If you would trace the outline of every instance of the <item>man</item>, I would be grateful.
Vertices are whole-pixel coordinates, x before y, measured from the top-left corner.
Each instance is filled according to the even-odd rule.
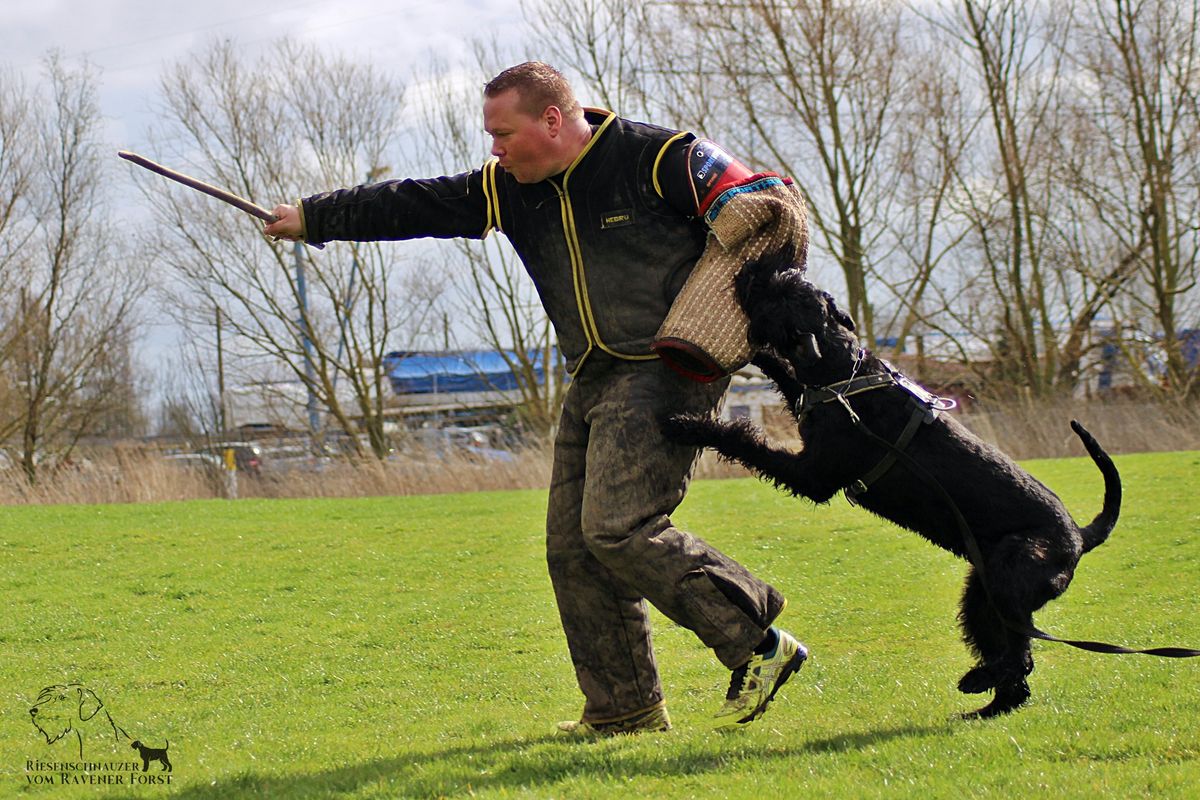
[[[507,235],[535,283],[572,375],[556,437],[547,518],[547,559],[560,615],[585,705],[580,719],[559,724],[561,732],[589,736],[667,730],[670,726],[652,648],[646,601],[700,638],[732,673],[725,704],[716,715],[724,727],[745,724],[761,715],[777,689],[803,664],[808,651],[790,635],[771,626],[786,603],[781,594],[716,549],[671,525],[670,515],[683,499],[697,452],[664,440],[657,419],[670,412],[715,412],[729,379],[704,384],[688,380],[668,369],[649,347],[674,298],[710,240],[702,215],[717,193],[755,176],[718,148],[691,135],[622,119],[609,112],[582,109],[561,73],[537,61],[506,69],[484,87],[483,118],[494,158],[477,171],[423,180],[399,180],[316,195],[273,210],[279,220],[265,227],[267,235],[311,242],[449,237],[482,238],[495,229]]]

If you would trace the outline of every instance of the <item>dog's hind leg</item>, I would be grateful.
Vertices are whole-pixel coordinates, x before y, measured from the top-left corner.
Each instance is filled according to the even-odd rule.
[[[987,718],[1014,711],[1029,698],[1030,692],[1026,677],[1032,672],[1033,664],[1029,637],[1005,625],[1005,619],[1018,624],[1031,624],[1028,613],[1019,618],[1002,590],[998,586],[990,597],[973,566],[967,577],[960,612],[964,640],[979,659],[978,664],[960,678],[958,689],[965,693],[982,693],[993,689],[993,699],[988,705],[963,716],[967,718]]]
[[[966,578],[959,614],[959,619],[964,640],[969,650],[977,657],[977,665],[962,676],[958,685],[959,691],[969,694],[983,693],[994,688],[996,684],[995,666],[1005,650],[1006,640],[1003,624],[991,603],[974,567],[971,567]]]

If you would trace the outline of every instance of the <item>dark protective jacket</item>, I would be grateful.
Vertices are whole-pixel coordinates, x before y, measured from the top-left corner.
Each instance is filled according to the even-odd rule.
[[[590,353],[598,350],[626,360],[656,359],[649,346],[675,298],[705,248],[708,229],[700,214],[687,162],[693,135],[623,119],[610,112],[588,109],[586,114],[595,131],[590,141],[566,172],[535,184],[519,184],[493,159],[476,171],[434,178],[397,180],[315,195],[301,201],[306,240],[314,244],[334,240],[397,240],[421,237],[482,239],[495,229],[507,236],[531,276],[555,330],[569,370],[574,373]]]

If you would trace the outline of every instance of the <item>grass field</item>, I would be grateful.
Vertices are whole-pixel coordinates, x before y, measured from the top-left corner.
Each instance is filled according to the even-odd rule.
[[[729,676],[690,634],[656,615],[656,644],[676,730],[668,734],[572,745],[549,736],[555,722],[578,714],[580,706],[542,559],[543,491],[394,498],[214,501],[137,505],[7,507],[0,517],[0,797],[532,797],[536,798],[1017,797],[1047,790],[1064,797],[1192,797],[1200,786],[1200,661],[1099,655],[1039,642],[1031,703],[1018,714],[987,722],[959,722],[954,716],[980,703],[953,688],[969,662],[953,619],[963,564],[842,501],[815,509],[751,480],[698,482],[676,519],[783,589],[791,603],[781,622],[811,646],[813,657],[760,722],[731,736],[712,733],[707,718],[719,703]],[[1126,489],[1122,519],[1109,542],[1083,560],[1071,590],[1037,617],[1052,633],[1132,644],[1200,646],[1200,452],[1118,457]],[[77,785],[78,746],[64,739],[50,746],[32,725],[29,710],[44,685],[73,683],[91,688],[127,734],[156,747],[170,740],[171,783],[130,788],[124,767],[139,760],[127,742],[85,726],[85,758],[98,785]],[[1068,459],[1027,463],[1085,521],[1099,509],[1102,481],[1090,461]]]

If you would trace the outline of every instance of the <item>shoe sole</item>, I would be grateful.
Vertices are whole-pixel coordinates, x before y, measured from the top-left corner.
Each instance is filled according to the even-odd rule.
[[[581,721],[566,721],[558,723],[556,732],[560,736],[579,739],[597,739],[646,733],[668,732],[672,727],[666,709],[662,708],[634,718],[640,721],[623,728],[620,722],[601,727]]]
[[[672,726],[668,725],[663,727],[651,727],[609,731],[600,731],[593,729],[586,731],[572,730],[557,728],[554,734],[556,738],[565,740],[588,741],[594,741],[618,737],[634,736],[643,734],[668,732],[672,730]]]
[[[753,721],[763,714],[769,704],[773,699],[778,691],[790,678],[794,674],[799,671],[808,658],[808,650],[801,645],[797,652],[782,670],[776,680],[770,693],[765,700],[756,707],[751,713],[731,724],[736,725],[746,724]],[[725,727],[729,727],[728,723]]]

